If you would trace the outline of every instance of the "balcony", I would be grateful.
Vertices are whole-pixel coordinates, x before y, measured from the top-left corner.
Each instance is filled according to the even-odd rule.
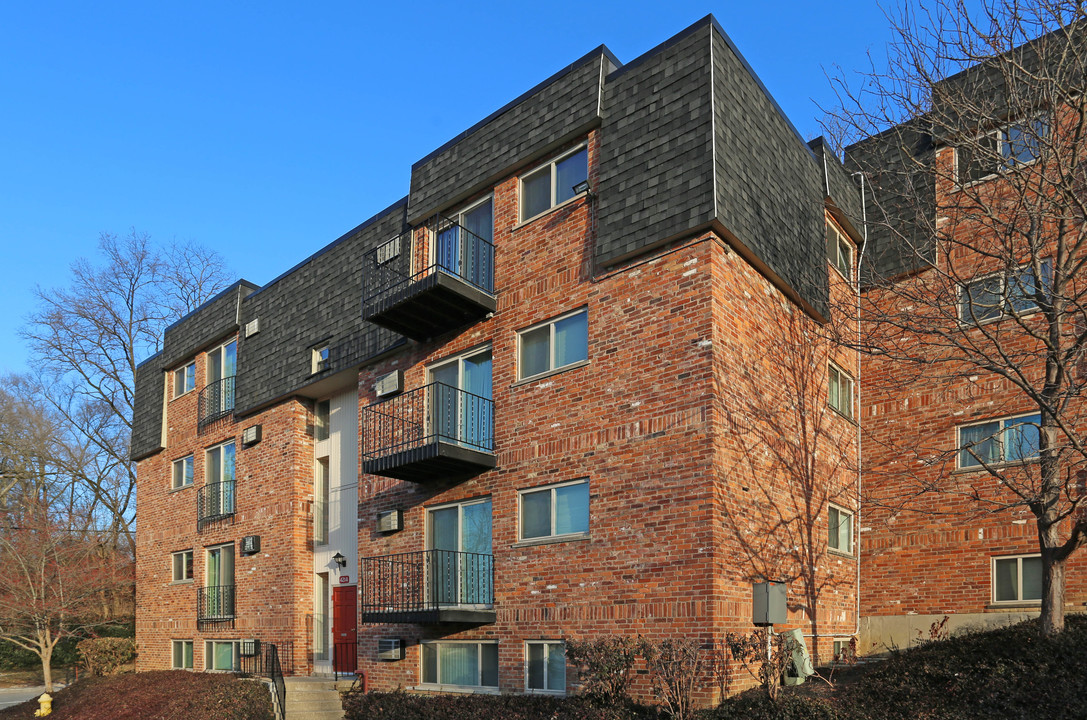
[[[235,405],[235,376],[230,376],[209,384],[200,391],[198,402],[198,432],[218,420],[232,415]]]
[[[363,318],[415,340],[423,341],[475,321],[496,310],[494,291],[494,244],[443,217],[432,222],[432,262],[419,272],[412,272],[412,235],[410,231],[374,249],[364,256],[363,303]]]
[[[442,383],[434,382],[385,401],[373,404],[363,409],[362,424],[362,470],[366,473],[417,482],[467,478],[496,466],[493,438],[494,414],[493,400]]]
[[[197,498],[198,503],[197,522],[197,528],[198,532],[211,523],[233,518],[235,511],[235,482],[231,480],[221,482],[209,483],[199,488]]]
[[[227,622],[233,622],[235,615],[235,585],[222,585],[198,588],[197,609],[197,624]]]
[[[494,599],[494,567],[492,555],[441,550],[424,551],[361,559],[360,564],[361,604],[361,622],[366,623],[410,623],[429,624],[442,623],[487,624],[495,622]]]

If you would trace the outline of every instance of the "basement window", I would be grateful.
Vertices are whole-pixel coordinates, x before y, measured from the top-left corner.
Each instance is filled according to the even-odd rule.
[[[1042,563],[1040,555],[1025,555],[1009,557],[993,557],[992,564],[993,603],[1013,603],[1040,602],[1042,595]]]
[[[424,684],[468,688],[498,688],[498,642],[422,642],[421,646],[422,652],[422,680]]]
[[[544,640],[542,641],[528,641],[525,645],[526,671],[526,691],[530,693],[565,694],[566,688],[566,663],[564,643],[562,641]]]
[[[193,641],[189,640],[172,640],[172,668],[193,670]]]

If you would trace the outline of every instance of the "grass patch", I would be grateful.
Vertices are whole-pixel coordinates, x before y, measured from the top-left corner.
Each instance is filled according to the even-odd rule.
[[[258,681],[240,679],[228,674],[175,671],[156,671],[132,674],[87,678],[54,693],[52,720],[274,720],[270,694],[266,685]],[[36,700],[0,711],[0,720],[31,720],[38,705]]]

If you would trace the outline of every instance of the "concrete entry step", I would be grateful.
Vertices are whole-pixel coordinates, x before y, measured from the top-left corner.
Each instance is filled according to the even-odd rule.
[[[332,677],[319,677],[288,677],[284,679],[286,689],[285,720],[341,720],[344,716],[339,692],[350,687],[351,681],[337,681]]]

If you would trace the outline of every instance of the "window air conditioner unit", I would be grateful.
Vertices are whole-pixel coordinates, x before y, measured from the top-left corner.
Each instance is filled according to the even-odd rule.
[[[403,390],[403,370],[397,370],[379,377],[374,385],[375,394],[379,397],[383,397],[398,393]]]
[[[402,529],[402,515],[399,509],[380,512],[377,515],[377,531],[383,533],[388,533],[398,531]]]
[[[251,657],[259,655],[261,650],[261,642],[257,639],[247,639],[240,642],[240,655],[246,657]]]
[[[262,425],[258,424],[244,429],[242,436],[242,442],[243,446],[250,446],[255,444],[261,440],[262,436]]]
[[[403,644],[401,638],[378,638],[378,656],[381,661],[397,661],[403,659]]]
[[[376,261],[378,265],[383,264],[394,258],[399,256],[400,252],[400,237],[397,236],[380,246],[376,250]]]

